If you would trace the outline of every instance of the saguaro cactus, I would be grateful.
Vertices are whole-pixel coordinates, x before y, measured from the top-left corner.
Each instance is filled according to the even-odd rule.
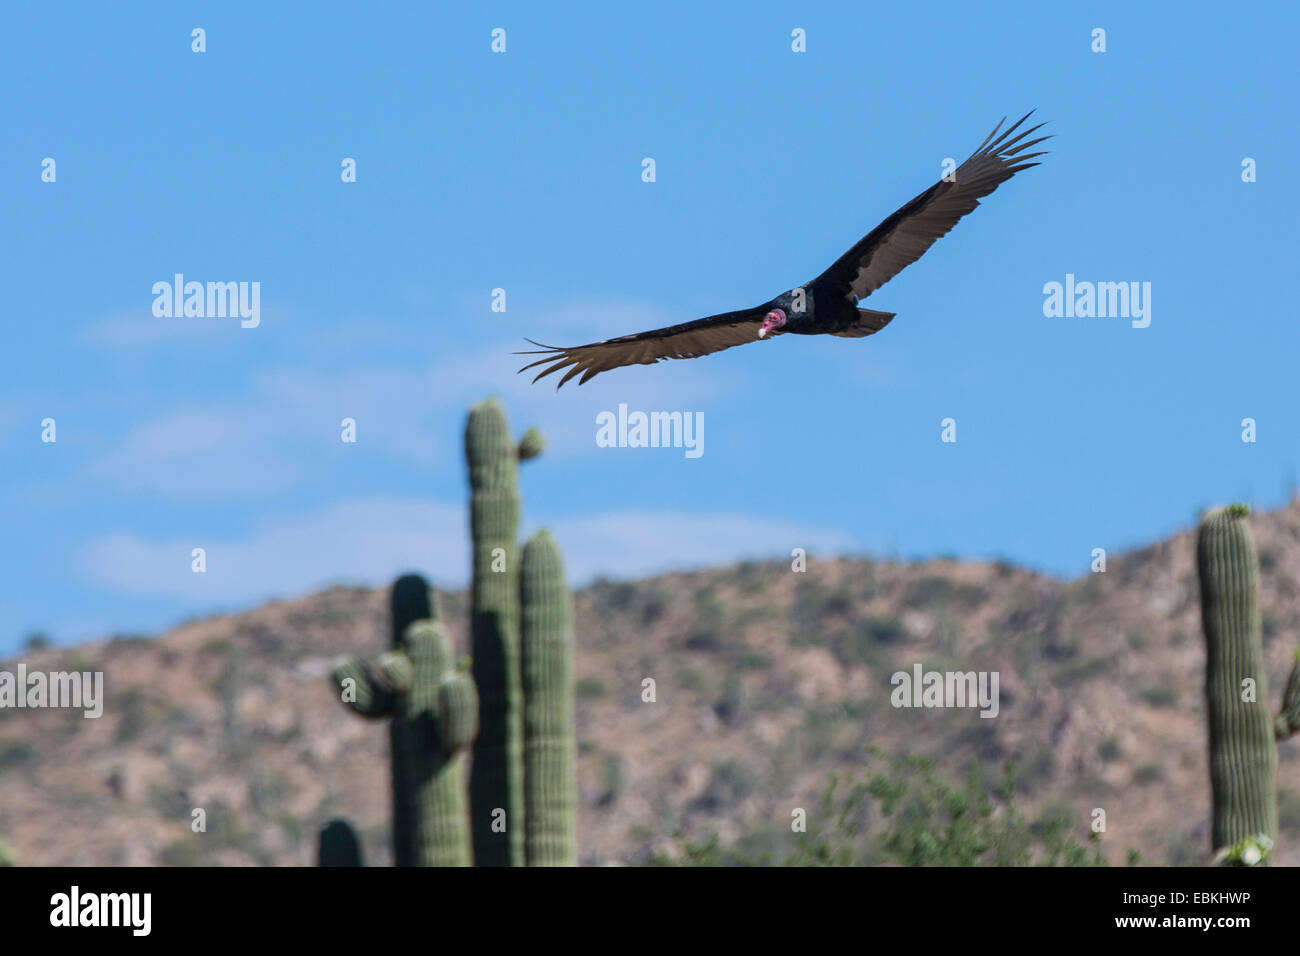
[[[327,822],[320,830],[318,842],[318,865],[322,867],[359,867],[364,865],[361,841],[351,824],[343,819],[334,819]]]
[[[565,582],[561,555],[552,537],[543,529],[526,543],[521,557],[521,664],[524,705],[524,761],[526,860],[528,866],[576,865],[577,794],[576,789],[576,744],[574,727],[573,644],[571,601]]]
[[[463,756],[477,729],[478,702],[473,680],[454,670],[451,648],[437,615],[436,602],[424,578],[406,574],[393,585],[391,600],[393,649],[370,663],[354,657],[340,660],[332,675],[346,702],[357,713],[370,718],[390,718],[394,857],[397,866],[464,866],[472,862],[465,798]]]
[[[467,420],[465,444],[471,494],[470,519],[473,548],[471,598],[471,628],[473,675],[481,701],[482,726],[474,745],[470,784],[475,862],[482,867],[524,865],[524,827],[521,682],[519,661],[518,550],[519,497],[517,488],[518,462],[541,454],[542,437],[531,429],[517,445],[511,438],[508,422],[499,402],[490,399],[473,406]]]
[[[1277,839],[1278,821],[1276,785],[1277,739],[1292,735],[1300,724],[1300,659],[1292,670],[1284,696],[1283,710],[1276,719],[1270,716],[1263,656],[1261,619],[1257,601],[1258,559],[1246,519],[1250,509],[1241,504],[1208,512],[1201,521],[1197,544],[1197,561],[1207,658],[1206,685],[1213,811],[1211,840],[1217,862],[1252,864],[1264,861]]]

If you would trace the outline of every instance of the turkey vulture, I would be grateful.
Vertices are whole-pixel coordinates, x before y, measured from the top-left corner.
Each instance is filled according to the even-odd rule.
[[[1042,123],[1011,136],[1032,114],[1033,110],[999,135],[1006,117],[967,160],[957,167],[951,179],[943,179],[904,205],[853,246],[816,279],[753,308],[716,315],[677,325],[570,348],[549,347],[527,340],[541,349],[517,354],[545,356],[518,370],[545,365],[533,381],[568,367],[556,389],[581,372],[580,385],[599,373],[621,366],[654,363],[663,359],[692,358],[784,333],[825,334],[855,338],[871,335],[884,327],[896,314],[857,308],[857,304],[919,258],[985,197],[1020,170],[1040,164],[1027,161],[1046,153],[1023,151],[1051,137],[1026,140]]]

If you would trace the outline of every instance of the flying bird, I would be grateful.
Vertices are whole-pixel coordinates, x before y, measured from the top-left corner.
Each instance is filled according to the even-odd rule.
[[[1047,152],[1023,152],[1051,137],[1026,138],[1046,124],[1041,123],[1012,136],[1033,111],[1002,132],[1005,118],[951,177],[945,177],[896,211],[841,256],[817,278],[753,308],[724,313],[673,326],[568,348],[545,346],[528,338],[539,349],[515,354],[544,356],[518,371],[545,365],[532,381],[567,368],[556,389],[581,373],[579,384],[616,367],[703,356],[724,349],[785,334],[828,334],[849,338],[866,337],[883,329],[896,314],[857,307],[859,303],[920,257],[986,196],[1019,171],[1040,164],[1028,161]]]

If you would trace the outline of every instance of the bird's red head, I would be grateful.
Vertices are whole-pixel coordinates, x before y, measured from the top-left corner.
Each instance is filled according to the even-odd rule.
[[[767,313],[758,334],[759,339],[765,337],[769,332],[781,329],[786,324],[787,318],[786,313],[780,309],[775,309]]]

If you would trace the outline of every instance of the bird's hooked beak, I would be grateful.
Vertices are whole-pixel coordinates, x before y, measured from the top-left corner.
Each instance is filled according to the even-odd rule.
[[[758,337],[762,338],[766,336],[768,332],[781,329],[786,323],[786,313],[780,309],[775,309],[766,314],[761,327],[758,332]]]

